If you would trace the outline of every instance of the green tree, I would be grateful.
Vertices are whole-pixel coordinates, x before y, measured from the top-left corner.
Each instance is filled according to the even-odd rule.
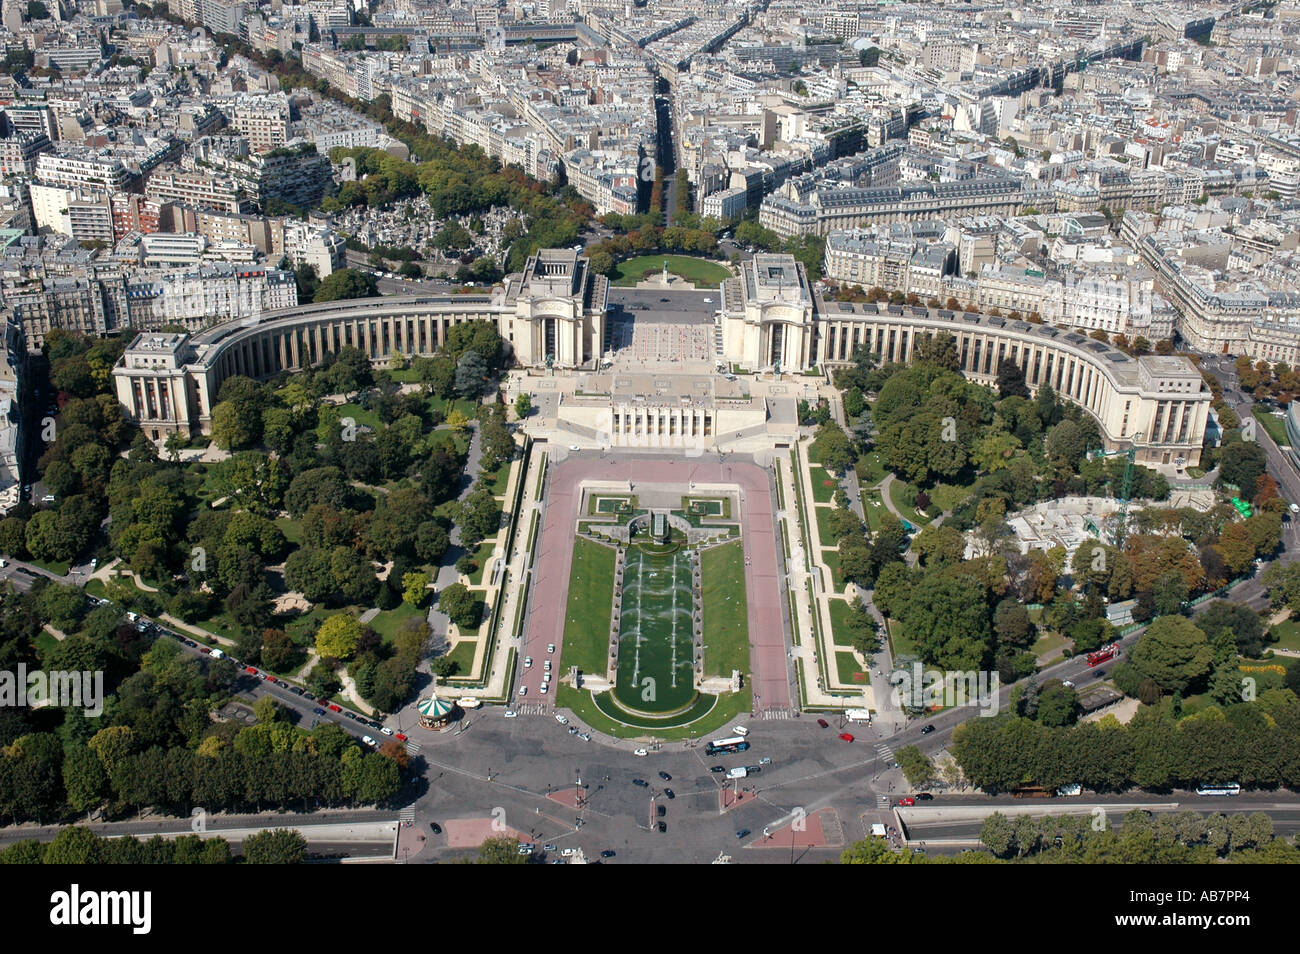
[[[378,295],[377,281],[372,275],[350,268],[346,268],[332,273],[320,282],[313,300],[318,303],[332,301],[374,297]]]
[[[289,829],[272,829],[258,832],[246,838],[242,845],[242,852],[245,862],[249,864],[300,864],[306,859],[307,841],[298,831]]]
[[[914,787],[922,787],[933,778],[933,766],[929,758],[916,745],[908,745],[899,749],[896,753],[896,757],[902,770],[910,785]]]
[[[402,597],[405,602],[414,607],[420,607],[427,599],[430,580],[429,574],[425,572],[411,572],[403,575],[402,580],[403,589]]]
[[[1132,651],[1129,661],[1139,674],[1152,680],[1165,692],[1183,692],[1210,672],[1213,655],[1206,635],[1189,620],[1178,616],[1163,616],[1151,624]]]
[[[438,607],[461,629],[475,629],[480,621],[482,605],[470,590],[461,583],[453,583],[442,590],[438,597]]]
[[[362,634],[361,624],[353,615],[341,613],[327,618],[318,629],[315,641],[317,651],[320,656],[345,660],[350,658],[356,650]]]

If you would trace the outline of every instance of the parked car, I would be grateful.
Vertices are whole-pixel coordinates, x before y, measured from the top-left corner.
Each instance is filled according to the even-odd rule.
[[[663,771],[659,771],[658,774],[661,779],[665,781],[671,781],[672,777],[669,773]]]
[[[394,735],[394,731],[390,728],[385,726],[380,726],[380,732],[386,735],[390,736]]]
[[[850,743],[854,741],[854,737],[852,734],[845,732],[847,733],[841,733],[838,737],[842,740]]]
[[[642,779],[638,778],[634,778],[631,783],[639,787],[649,788],[648,782]]]
[[[751,830],[746,828],[742,828],[736,832],[736,838],[741,839],[751,834]]]
[[[931,724],[924,725],[921,730],[921,734],[927,734],[931,733],[935,731],[935,727]]]
[[[326,710],[320,707],[316,707],[312,710],[315,715],[326,715]]]
[[[532,656],[525,656],[524,663],[524,668],[531,668],[532,664]]]
[[[656,815],[659,819],[665,817],[666,813],[666,806],[662,805],[658,805],[656,808]]]
[[[436,835],[442,833],[441,826],[435,822],[430,822],[430,828],[431,832]]]
[[[518,718],[518,711],[506,709],[503,714],[505,718]]]
[[[525,696],[527,693],[527,686],[522,684],[519,688],[518,693],[519,696]]]
[[[556,714],[555,717],[556,721],[562,725],[568,725],[569,721],[564,715],[560,714]]]
[[[667,825],[664,821],[660,821],[656,823],[659,833],[666,833],[667,829]]]
[[[911,797],[906,797],[906,796],[899,799],[897,804],[900,806],[912,806],[915,804],[915,800]]]
[[[549,643],[547,646],[547,654],[553,654],[555,650],[555,644]]]
[[[913,796],[915,800],[922,801],[929,801],[934,799],[934,794],[927,792],[920,792]]]
[[[330,703],[327,707],[329,711],[338,713],[342,711],[340,706],[336,704]]]
[[[644,748],[638,748],[633,751],[632,755],[639,757],[646,757],[648,754],[648,750]]]
[[[372,748],[378,748],[378,742],[368,735],[364,735],[362,740],[366,745]]]
[[[826,720],[822,718],[818,718],[816,721],[819,726],[824,729],[829,728],[829,724]]]
[[[553,853],[558,850],[556,845],[549,843],[543,846],[543,851],[549,853]]]
[[[670,800],[675,799],[675,795],[671,788],[664,788],[664,795]]]
[[[400,741],[404,742],[408,740],[408,736],[403,733],[399,732],[395,734],[395,738]]]
[[[603,858],[611,858],[616,856],[616,851],[608,849],[600,852],[600,856]]]
[[[726,767],[721,765],[717,765],[710,767],[710,773],[723,773],[726,771]]]

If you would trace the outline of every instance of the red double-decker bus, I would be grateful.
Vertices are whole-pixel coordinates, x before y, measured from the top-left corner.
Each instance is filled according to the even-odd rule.
[[[1118,655],[1119,649],[1118,643],[1113,643],[1099,649],[1087,655],[1086,660],[1089,667],[1095,667],[1106,661],[1113,659]]]

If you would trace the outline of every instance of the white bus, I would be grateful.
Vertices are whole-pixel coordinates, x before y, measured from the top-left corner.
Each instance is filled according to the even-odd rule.
[[[1241,788],[1238,783],[1229,783],[1227,784],[1203,784],[1197,788],[1196,794],[1200,796],[1236,796],[1240,794]]]
[[[706,746],[706,754],[711,756],[717,754],[741,752],[746,750],[751,746],[744,738],[738,736],[719,739],[709,742]]]

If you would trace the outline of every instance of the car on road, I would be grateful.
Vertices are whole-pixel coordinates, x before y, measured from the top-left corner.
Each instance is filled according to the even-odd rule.
[[[304,690],[303,694],[303,698],[310,701],[316,701],[317,697],[309,691]]]
[[[638,748],[633,751],[632,755],[639,757],[646,757],[648,754],[648,750],[644,748]]]
[[[931,733],[935,731],[935,727],[931,724],[924,725],[921,730],[921,734],[927,734]]]
[[[663,821],[658,821],[657,824],[657,828],[659,833],[667,833],[667,824]]]
[[[568,725],[569,721],[564,715],[560,714],[556,714],[555,718],[558,723],[562,725]]]
[[[738,724],[732,727],[732,731],[734,734],[743,738],[747,736],[749,731],[746,726]]]
[[[525,696],[527,693],[527,686],[522,684],[519,688],[518,693],[519,696]]]
[[[314,707],[312,711],[317,715],[326,715],[326,710],[320,707]]]
[[[913,799],[920,801],[929,801],[934,799],[934,795],[929,792],[921,792],[914,794]]]
[[[398,732],[395,734],[395,738],[400,741],[406,742],[409,738],[404,733]]]
[[[664,771],[659,771],[658,774],[661,779],[665,781],[671,781],[672,777],[670,774]]]
[[[850,743],[854,741],[854,736],[849,733],[841,733],[838,737],[842,740]]]
[[[829,724],[826,720],[822,718],[818,718],[816,721],[819,726],[824,729],[829,728]]]
[[[665,817],[666,813],[666,806],[662,805],[658,805],[656,808],[656,817],[661,818]]]
[[[548,674],[551,670],[552,665],[550,659],[544,661],[544,669]]]
[[[664,788],[664,795],[670,800],[675,799],[675,793],[669,788]]]
[[[304,690],[297,686],[289,686],[289,691],[297,695],[301,696],[304,692]]]
[[[539,691],[543,694],[546,694],[548,691],[548,686],[546,682],[543,682],[540,687]]]
[[[256,668],[251,666],[246,666],[244,670],[247,673],[251,675],[257,676],[258,672]]]
[[[759,759],[759,765],[768,765],[772,761],[770,757],[764,757]]]
[[[199,648],[202,654],[210,654],[211,651],[209,647],[205,646]]]
[[[603,858],[611,858],[616,856],[616,851],[608,849],[600,852],[600,856]]]
[[[442,833],[442,829],[439,824],[435,822],[431,822],[429,827],[432,833],[436,835]]]
[[[581,739],[585,742],[590,742],[591,738],[590,734],[582,732],[577,733],[577,737]]]
[[[721,765],[717,765],[710,767],[710,773],[722,773],[726,771],[726,767]]]
[[[524,661],[524,668],[531,668],[533,660],[531,656],[525,656]]]
[[[378,742],[368,735],[364,735],[362,740],[366,745],[372,748],[378,748]]]
[[[1106,670],[1100,669],[1095,672],[1094,675],[1097,679],[1105,678],[1106,674]]]
[[[330,703],[327,707],[329,711],[337,713],[342,712],[341,707],[336,704]]]
[[[665,297],[662,297],[658,300],[662,303],[666,303],[669,302],[669,298]]]
[[[555,644],[549,642],[547,645],[547,650],[546,650],[548,654],[553,654],[555,650]]]
[[[742,828],[736,832],[736,836],[738,839],[742,839],[751,834],[751,830],[746,828]]]
[[[568,734],[572,735],[576,735],[578,731],[577,727],[570,725],[567,729]]]
[[[637,778],[632,779],[632,784],[639,787],[643,787],[648,788],[649,784],[643,779]]]
[[[572,445],[568,445],[568,449],[571,451],[579,451],[581,446],[574,444],[570,444]]]
[[[900,806],[911,806],[915,805],[915,800],[911,797],[903,797],[899,799],[897,804]]]
[[[506,709],[503,714],[504,718],[518,718],[518,712],[514,710]]]
[[[380,732],[386,735],[392,736],[394,733],[392,729],[385,726],[380,727]]]
[[[1075,688],[1075,682],[1068,680],[1064,680],[1062,683],[1062,687],[1071,689]]]

